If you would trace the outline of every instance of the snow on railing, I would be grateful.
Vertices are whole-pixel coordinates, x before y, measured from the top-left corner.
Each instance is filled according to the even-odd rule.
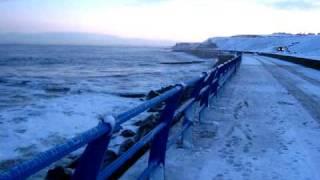
[[[148,165],[139,178],[140,179],[147,179],[156,174],[159,176],[159,170],[164,172],[165,155],[168,147],[174,143],[179,137],[183,138],[185,132],[193,123],[193,119],[188,115],[196,102],[199,102],[200,108],[199,115],[204,108],[208,107],[210,97],[217,94],[218,91],[231,76],[235,73],[239,66],[241,61],[241,55],[223,63],[209,71],[204,73],[199,77],[191,80],[185,83],[177,84],[173,88],[158,96],[145,102],[134,108],[115,117],[107,116],[95,127],[63,143],[37,155],[33,159],[25,161],[5,172],[0,174],[0,180],[21,179],[27,178],[74,151],[86,145],[87,145],[80,158],[72,177],[74,179],[84,179],[88,180],[97,179],[108,179],[121,168],[147,144],[151,142]],[[155,107],[164,102],[165,106],[161,113],[158,125],[119,157],[111,163],[104,167],[102,166],[104,158],[112,133],[120,129],[120,125],[145,111]],[[183,120],[181,129],[168,141],[169,131],[172,126],[174,118],[182,114]],[[192,91],[181,105],[180,100],[185,91],[191,87]]]

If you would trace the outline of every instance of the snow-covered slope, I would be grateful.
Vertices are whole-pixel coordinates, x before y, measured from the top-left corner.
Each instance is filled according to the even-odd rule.
[[[207,42],[215,43],[218,47],[218,49],[229,50],[253,51],[266,52],[281,53],[292,54],[297,56],[310,57],[320,59],[320,35],[291,35],[285,34],[283,35],[270,35],[262,36],[248,35],[228,37],[219,37],[209,38]],[[280,48],[281,46],[284,50],[281,52],[276,49]]]

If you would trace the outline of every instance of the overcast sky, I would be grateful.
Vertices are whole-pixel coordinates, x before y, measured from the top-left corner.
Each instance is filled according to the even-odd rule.
[[[320,32],[320,0],[0,0],[0,32],[80,32],[99,33],[139,38],[171,40],[178,41],[201,41],[213,36],[225,36],[239,34],[266,34],[276,32],[289,32],[293,33],[304,32]]]

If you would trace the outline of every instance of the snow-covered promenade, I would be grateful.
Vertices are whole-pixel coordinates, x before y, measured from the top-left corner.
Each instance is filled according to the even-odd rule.
[[[320,71],[313,70],[302,66],[266,57],[248,55],[244,55],[242,64],[239,71],[226,85],[217,99],[212,102],[212,107],[206,111],[204,124],[196,123],[194,127],[192,148],[181,148],[173,147],[167,152],[166,173],[167,179],[178,179],[191,180],[196,179],[207,180],[239,180],[243,179],[262,180],[276,179],[287,180],[293,179],[300,180],[315,180],[320,179],[320,88]],[[138,163],[124,178],[134,178],[143,165]]]

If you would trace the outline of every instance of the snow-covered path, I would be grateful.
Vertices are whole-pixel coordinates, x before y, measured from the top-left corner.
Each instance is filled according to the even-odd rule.
[[[260,180],[277,179],[289,180],[293,179],[300,180],[320,180],[320,115],[320,72],[297,65],[265,57],[245,55],[239,72],[227,83],[219,97],[212,103],[213,107],[208,110],[205,116],[206,123],[194,125],[194,147],[188,149],[172,147],[167,153],[166,172],[167,179],[180,179],[186,180],[201,179],[234,180],[245,179]],[[134,179],[143,166],[138,163],[136,169],[126,175],[126,180],[129,176]],[[214,124],[218,124],[217,134]]]

